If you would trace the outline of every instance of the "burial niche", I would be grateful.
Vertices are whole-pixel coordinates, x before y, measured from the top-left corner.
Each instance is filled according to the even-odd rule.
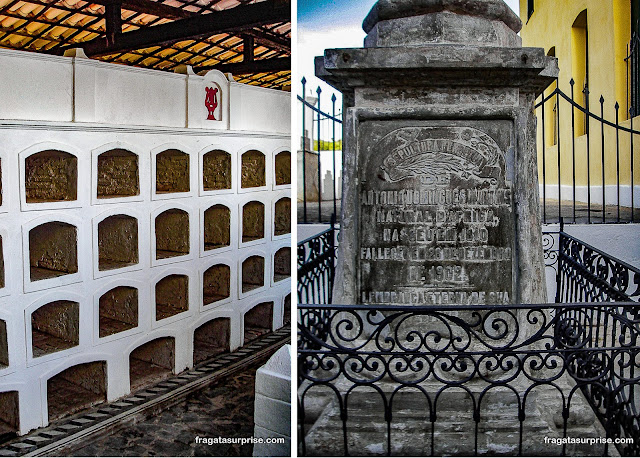
[[[77,346],[79,343],[79,303],[65,300],[58,300],[46,304],[34,311],[31,315],[32,343],[32,352],[34,358],[64,350]]]
[[[156,283],[155,287],[156,321],[164,319],[178,314],[187,311],[189,307],[189,280],[187,275],[179,275],[173,274],[165,277]]]
[[[77,227],[66,223],[55,221],[40,225],[30,230],[29,235],[29,247],[30,281],[36,281],[57,277],[78,272],[77,249]]]
[[[0,392],[0,444],[1,444],[17,436],[19,432],[19,395],[18,391],[9,391],[5,392]]]
[[[186,211],[178,209],[171,209],[163,212],[156,217],[155,222],[156,252],[156,259],[163,259],[172,257],[181,256],[189,254],[189,215]]]
[[[230,189],[232,185],[231,170],[231,155],[223,150],[213,150],[203,155],[203,187],[205,191],[210,191]]]
[[[210,207],[204,213],[204,250],[210,250],[230,246],[230,220],[231,214],[230,209],[223,205],[218,204]]]
[[[242,292],[245,293],[257,288],[264,286],[264,258],[260,256],[249,256],[242,264]]]
[[[278,250],[274,255],[274,272],[273,276],[274,282],[280,281],[290,277],[291,275],[291,251],[290,247],[283,247]]]
[[[0,369],[3,369],[9,366],[8,344],[6,323],[4,320],[0,320]]]
[[[274,226],[274,235],[278,236],[288,234],[291,232],[291,202],[290,198],[281,198],[275,203]]]
[[[243,206],[242,219],[242,242],[244,243],[264,238],[264,204],[257,201],[251,201]]]
[[[230,266],[223,264],[218,264],[212,266],[205,271],[203,275],[203,300],[204,306],[228,298],[230,295]]]
[[[230,352],[230,331],[231,327],[229,318],[216,318],[202,325],[195,330],[194,335],[194,351],[193,356],[194,360],[194,364],[200,363],[220,354]]]
[[[159,381],[169,377],[173,373],[175,362],[175,339],[171,337],[163,337],[151,341],[140,346],[131,352],[129,360],[130,366],[130,387],[132,392],[142,387]]]
[[[261,336],[270,332],[273,318],[273,302],[264,302],[258,304],[244,314],[244,342],[245,344],[260,337]]]
[[[129,151],[122,149],[113,149],[99,155],[97,161],[97,198],[102,199],[133,196],[139,195],[140,191],[139,186],[139,174],[138,155]]]
[[[50,378],[47,382],[48,421],[50,422],[69,415],[106,401],[106,361],[98,361],[73,366]]]
[[[279,153],[275,155],[275,177],[276,185],[287,185],[291,184],[291,153],[288,151],[284,151]]]
[[[98,240],[99,270],[103,271],[121,268],[139,263],[138,262],[138,223],[136,218],[126,215],[119,214],[106,218],[98,224]]]
[[[126,286],[119,286],[110,290],[101,296],[99,300],[99,337],[104,337],[116,334],[134,328],[138,326],[138,292],[137,288]]]
[[[244,188],[260,187],[266,185],[265,164],[265,158],[264,154],[256,150],[250,150],[242,154],[241,161],[241,187]]]
[[[181,151],[174,149],[169,149],[156,155],[156,194],[186,192],[190,192],[190,180],[189,155]]]
[[[59,150],[46,150],[28,156],[25,160],[25,191],[27,203],[36,203],[66,201],[73,201],[77,199],[77,158],[73,155]]]

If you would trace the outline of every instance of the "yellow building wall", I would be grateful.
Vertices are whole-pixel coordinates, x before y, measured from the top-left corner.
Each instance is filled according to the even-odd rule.
[[[520,0],[520,9],[523,26],[521,33],[524,47],[543,47],[547,54],[553,47],[559,64],[558,86],[567,96],[571,96],[570,79],[575,78],[574,101],[584,107],[583,83],[585,78],[584,63],[586,59],[585,50],[579,44],[586,39],[588,43],[588,59],[589,107],[591,112],[599,116],[602,110],[605,119],[615,124],[616,118],[615,102],[619,103],[618,117],[620,125],[629,127],[627,94],[628,80],[625,59],[630,38],[630,0],[535,0],[532,17],[527,18],[527,0]],[[584,115],[577,109],[572,110],[570,104],[563,100],[557,100],[559,115],[553,109],[556,102],[554,95],[545,105],[545,140],[542,139],[542,128],[538,128],[538,164],[541,184],[544,170],[547,187],[554,184],[558,187],[558,149],[560,156],[562,199],[570,200],[573,196],[566,191],[572,188],[574,175],[576,186],[602,186],[602,124],[592,118],[589,123],[589,147],[587,156],[587,139]],[[616,129],[604,125],[604,165],[607,202],[612,198],[610,186],[615,187],[619,175],[621,185],[629,186],[631,179],[631,134],[622,131],[616,137]],[[640,135],[634,135],[634,185],[640,183]],[[585,37],[585,29],[573,27],[576,18],[586,9],[586,23],[588,32]],[[559,131],[560,145],[556,144],[553,134],[554,129]],[[633,120],[635,131],[640,129],[640,117]],[[539,127],[542,122],[542,109],[537,110]],[[553,90],[551,86],[544,94],[548,95]],[[575,129],[575,138],[572,134],[572,122]],[[601,189],[598,193],[601,202],[602,196]],[[605,99],[601,108],[601,96]]]

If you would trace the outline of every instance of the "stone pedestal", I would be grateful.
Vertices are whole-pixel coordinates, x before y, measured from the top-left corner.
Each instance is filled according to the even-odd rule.
[[[538,197],[535,119],[533,109],[535,97],[558,75],[557,62],[538,48],[522,48],[517,33],[521,26],[519,18],[500,0],[417,0],[405,1],[379,0],[366,19],[363,27],[368,34],[363,49],[326,49],[324,57],[316,58],[316,75],[344,93],[344,168],[341,239],[335,297],[335,303],[394,304],[498,304],[546,302]]]

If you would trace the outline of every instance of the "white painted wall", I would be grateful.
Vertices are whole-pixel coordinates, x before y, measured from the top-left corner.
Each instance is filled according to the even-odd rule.
[[[76,52],[77,57],[61,57],[3,49],[0,53],[0,92],[3,98],[0,107],[0,119],[11,120],[73,121],[77,122],[132,126],[179,127],[290,134],[291,105],[289,93],[239,83],[217,71],[212,71],[203,76],[196,75],[190,68],[180,69],[181,73],[171,73],[106,63],[86,58],[80,52]],[[205,88],[214,83],[219,87],[220,119],[206,120]]]
[[[0,391],[19,391],[21,434],[47,424],[46,380],[73,365],[94,361],[107,361],[107,396],[109,401],[129,394],[129,354],[135,348],[158,337],[175,337],[175,372],[193,366],[193,332],[199,326],[219,316],[231,319],[231,349],[242,345],[244,313],[260,302],[274,301],[273,329],[282,327],[284,300],[290,292],[290,281],[273,282],[273,256],[280,247],[291,245],[291,235],[273,236],[273,203],[291,194],[291,185],[275,186],[273,168],[275,153],[290,149],[289,94],[235,84],[233,94],[222,92],[229,107],[221,120],[206,122],[198,117],[204,113],[204,92],[195,98],[202,107],[188,106],[187,87],[198,91],[214,80],[225,86],[219,72],[204,77],[134,69],[91,61],[85,58],[62,58],[0,49],[0,150],[2,190],[0,222],[5,270],[5,287],[0,289],[0,319],[7,323],[9,366],[0,370]],[[44,221],[68,221],[78,227],[78,273],[32,283],[28,274],[28,230]],[[75,154],[78,159],[78,200],[71,202],[27,204],[24,198],[24,158],[43,149],[57,149]],[[36,358],[31,355],[30,313],[44,303],[66,298],[80,303],[80,343],[77,347]],[[107,215],[125,213],[138,218],[139,264],[102,273],[97,269],[96,226]],[[140,196],[112,199],[96,199],[95,191],[97,177],[96,158],[99,153],[115,147],[125,148],[138,155]],[[119,285],[139,288],[138,327],[101,339],[98,334],[98,298],[105,292]],[[190,254],[164,260],[155,260],[154,217],[172,207],[189,212]],[[155,194],[155,154],[175,147],[190,156],[190,192],[171,194]],[[155,321],[155,281],[173,272],[189,275],[189,310],[164,320]],[[218,202],[231,208],[232,246],[211,251],[203,251],[203,211]],[[205,192],[202,188],[202,155],[216,148],[232,154],[232,190]],[[201,278],[206,269],[222,262],[231,268],[231,298],[204,307]],[[265,204],[265,238],[249,244],[240,243],[241,203],[258,199]],[[248,149],[257,149],[265,155],[267,186],[253,189],[240,189],[240,155]],[[241,293],[241,260],[255,253],[265,257],[265,287]],[[255,114],[250,121],[227,119],[229,114],[266,113],[275,103],[280,113],[265,120]]]
[[[291,362],[292,358],[290,345],[285,345],[277,352],[261,367],[256,371],[254,415],[254,437],[265,439],[284,438],[284,443],[280,444],[254,443],[253,456],[291,456]]]

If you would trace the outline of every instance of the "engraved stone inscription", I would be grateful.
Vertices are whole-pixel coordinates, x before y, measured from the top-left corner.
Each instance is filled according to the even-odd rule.
[[[131,152],[121,149],[115,149],[99,155],[97,165],[98,170],[97,193],[97,198],[108,198],[139,195],[138,156]]]
[[[400,304],[419,305],[442,304],[507,304],[513,301],[514,220],[511,183],[513,158],[509,157],[512,125],[510,121],[456,121],[406,124],[394,121],[361,123],[360,136],[364,152],[359,172],[359,298],[363,304]]]
[[[232,184],[231,179],[231,155],[225,151],[219,150],[214,150],[203,155],[203,186],[205,191],[210,191],[227,189],[231,189]]]

